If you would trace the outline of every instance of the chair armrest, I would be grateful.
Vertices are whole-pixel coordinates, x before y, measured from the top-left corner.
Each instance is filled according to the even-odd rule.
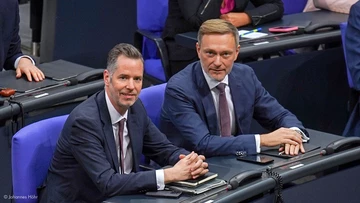
[[[168,80],[170,75],[169,62],[167,50],[165,43],[162,38],[157,36],[153,33],[145,30],[137,30],[134,35],[134,43],[135,47],[142,51],[143,39],[143,37],[145,37],[151,40],[156,44],[163,68],[164,68],[164,72],[166,80]]]

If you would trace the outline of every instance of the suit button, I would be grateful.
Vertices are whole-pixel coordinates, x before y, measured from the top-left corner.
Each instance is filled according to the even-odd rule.
[[[247,152],[245,151],[236,151],[236,156],[246,156],[247,154]]]

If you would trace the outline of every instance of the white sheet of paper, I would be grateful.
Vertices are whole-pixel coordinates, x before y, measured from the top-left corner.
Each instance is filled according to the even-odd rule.
[[[239,30],[240,39],[243,38],[247,38],[252,39],[257,38],[268,35],[267,33],[259,32],[254,32],[247,34],[243,36],[240,36],[243,34],[249,32],[249,30]]]

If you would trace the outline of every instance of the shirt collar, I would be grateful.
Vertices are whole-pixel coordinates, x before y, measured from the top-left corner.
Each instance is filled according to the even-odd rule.
[[[201,67],[206,81],[210,89],[211,90],[216,87],[219,83],[226,83],[224,84],[228,85],[228,75],[226,75],[224,79],[220,82],[210,77],[204,70],[205,69]]]
[[[111,120],[111,123],[114,124],[118,123],[121,119],[125,118],[127,121],[128,114],[128,110],[126,111],[124,115],[121,115],[115,108],[112,104],[109,98],[107,93],[106,92],[105,90],[105,96],[106,102],[108,109]]]

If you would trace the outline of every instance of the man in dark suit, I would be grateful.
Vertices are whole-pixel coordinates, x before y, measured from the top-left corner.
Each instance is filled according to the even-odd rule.
[[[138,96],[141,90],[143,74],[143,58],[136,48],[128,44],[119,44],[112,49],[109,54],[107,68],[104,73],[105,90],[97,93],[75,108],[69,116],[60,135],[47,177],[45,197],[41,201],[50,202],[100,202],[112,196],[128,194],[132,194],[164,189],[164,184],[175,181],[190,179],[204,174],[208,171],[204,156],[189,152],[173,145],[166,138],[155,126],[149,118]],[[161,165],[174,165],[174,167],[158,170],[139,172],[139,165],[143,154]]]
[[[21,43],[19,33],[19,13],[18,0],[1,0],[0,3],[0,71],[4,70],[12,70],[16,69],[16,77],[20,78],[24,73],[29,81],[33,79],[36,81],[42,81],[45,77],[41,70],[36,67],[34,60],[30,57],[22,54],[21,49]]]
[[[294,115],[284,108],[266,91],[257,78],[252,68],[242,64],[234,64],[240,49],[238,31],[230,22],[214,18],[203,23],[199,30],[198,35],[197,51],[200,61],[191,64],[170,79],[165,92],[165,98],[161,114],[160,129],[175,145],[190,149],[207,156],[237,154],[245,152],[251,154],[259,152],[261,146],[273,146],[282,145],[279,149],[287,154],[296,155],[299,151],[304,152],[302,138],[307,140],[306,132],[302,124]],[[250,132],[252,118],[256,119],[262,126],[274,132],[260,135]],[[223,85],[224,90],[217,90]]]
[[[350,10],[346,32],[345,39],[345,48],[346,60],[347,66],[350,72],[350,76],[353,82],[354,88],[351,93],[350,102],[350,109],[352,112],[343,133],[344,136],[360,136],[360,115],[359,111],[360,107],[359,105],[360,77],[360,20],[360,1],[359,1],[353,5]]]

